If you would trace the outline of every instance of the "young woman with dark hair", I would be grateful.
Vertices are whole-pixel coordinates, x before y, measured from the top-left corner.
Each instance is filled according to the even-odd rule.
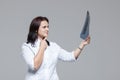
[[[77,59],[85,45],[86,45],[90,43],[90,36],[87,37],[85,41],[84,39],[80,44],[79,47],[74,50],[75,51],[69,52],[67,51],[62,48],[57,44],[55,42],[51,42],[47,41],[48,34],[49,30],[49,20],[45,17],[39,16],[35,18],[34,18],[31,23],[30,26],[28,35],[27,40],[27,42],[22,45],[22,55],[25,61],[28,66],[28,70],[25,80],[59,80],[56,70],[56,65],[58,60],[69,61],[75,61]]]
[[[35,41],[38,37],[38,31],[41,21],[47,21],[48,24],[49,22],[49,20],[45,17],[38,16],[40,17],[35,17],[37,18],[33,19],[30,25],[28,36],[27,41],[27,43],[32,43],[33,46]]]

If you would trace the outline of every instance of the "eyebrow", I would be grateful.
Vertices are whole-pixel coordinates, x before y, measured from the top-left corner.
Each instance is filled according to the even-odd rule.
[[[49,27],[49,25],[47,26],[41,26],[44,27]]]

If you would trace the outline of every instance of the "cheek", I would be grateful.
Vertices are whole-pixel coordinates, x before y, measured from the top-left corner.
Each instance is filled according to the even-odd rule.
[[[41,31],[38,31],[38,35],[41,35],[42,34]]]
[[[44,31],[43,30],[39,30],[38,33],[38,35],[43,35]]]

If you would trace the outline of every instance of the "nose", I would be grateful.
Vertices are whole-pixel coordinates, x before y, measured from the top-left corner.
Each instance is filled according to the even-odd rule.
[[[49,31],[49,29],[50,28],[46,27],[46,30]]]
[[[47,27],[46,26],[46,31],[49,32],[49,28]]]

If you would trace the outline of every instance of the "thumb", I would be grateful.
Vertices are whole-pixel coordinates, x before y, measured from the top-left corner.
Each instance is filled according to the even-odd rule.
[[[44,37],[43,40],[47,40],[47,37]]]

